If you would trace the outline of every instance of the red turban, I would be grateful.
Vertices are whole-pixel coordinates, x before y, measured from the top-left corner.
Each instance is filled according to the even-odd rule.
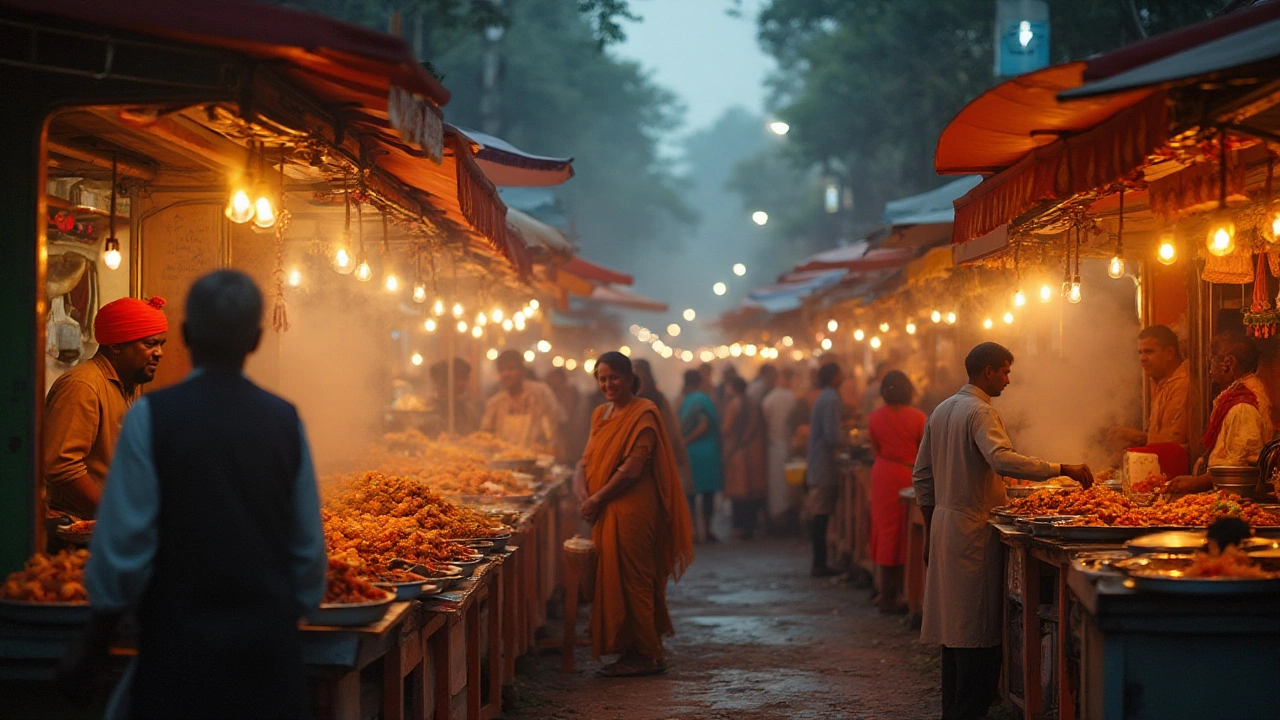
[[[162,309],[166,303],[162,297],[153,297],[147,301],[126,297],[111,302],[100,309],[94,322],[94,332],[98,343],[102,345],[111,345],[132,342],[168,331],[168,323]]]

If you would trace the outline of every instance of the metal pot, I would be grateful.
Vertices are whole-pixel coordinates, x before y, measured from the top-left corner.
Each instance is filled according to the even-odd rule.
[[[1208,468],[1215,489],[1248,497],[1257,497],[1259,492],[1260,472],[1257,466],[1218,466]]]

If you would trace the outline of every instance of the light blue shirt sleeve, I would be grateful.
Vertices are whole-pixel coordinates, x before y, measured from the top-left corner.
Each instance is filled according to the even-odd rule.
[[[318,490],[314,467],[304,426],[299,419],[299,431],[301,459],[294,492],[295,512],[294,531],[290,540],[290,551],[299,610],[304,611],[318,607],[325,593],[326,585],[327,557],[325,551]]]
[[[86,567],[85,586],[92,608],[98,613],[114,613],[126,611],[137,603],[150,579],[158,541],[159,486],[152,450],[152,427],[150,411],[146,398],[140,398],[126,416],[104,487],[97,514],[97,521],[90,545],[90,558]]]

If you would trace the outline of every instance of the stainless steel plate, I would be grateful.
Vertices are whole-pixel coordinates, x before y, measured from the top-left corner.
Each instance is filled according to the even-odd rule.
[[[359,626],[380,621],[392,603],[396,601],[395,594],[388,592],[387,599],[363,603],[343,604],[323,604],[316,610],[308,614],[307,621],[314,625],[343,626]]]

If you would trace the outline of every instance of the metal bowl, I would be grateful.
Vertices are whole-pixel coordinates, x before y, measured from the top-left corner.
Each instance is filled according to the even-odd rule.
[[[396,601],[396,594],[387,590],[385,599],[370,602],[347,604],[323,604],[307,614],[307,621],[314,625],[343,626],[352,626],[369,624],[381,620],[392,603]]]

